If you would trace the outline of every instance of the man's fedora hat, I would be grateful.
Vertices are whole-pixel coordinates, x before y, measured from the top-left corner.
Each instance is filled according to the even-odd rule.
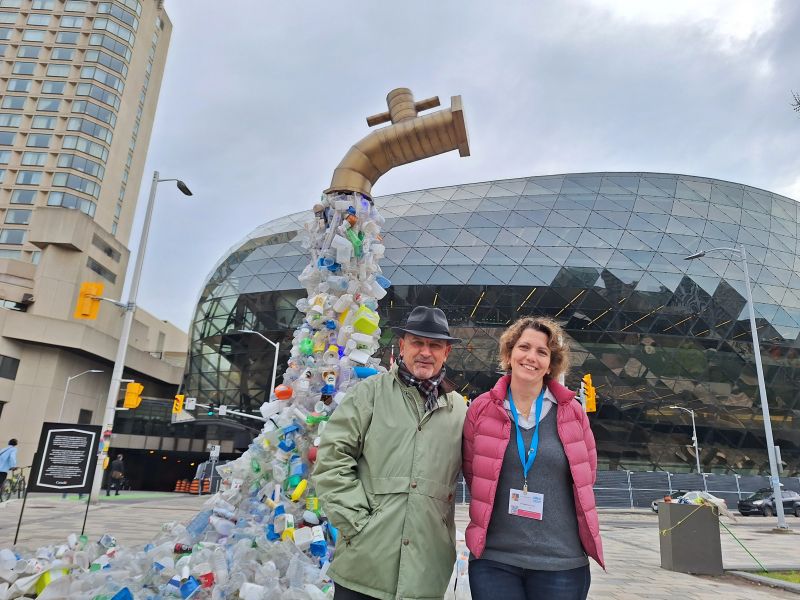
[[[441,309],[432,307],[416,306],[409,315],[406,322],[405,327],[392,327],[392,329],[397,335],[402,336],[407,333],[425,338],[443,340],[451,342],[460,342],[461,338],[450,337],[448,321],[444,313]]]

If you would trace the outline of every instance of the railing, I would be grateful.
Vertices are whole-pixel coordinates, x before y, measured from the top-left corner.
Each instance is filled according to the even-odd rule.
[[[734,508],[738,501],[761,489],[771,487],[768,476],[731,475],[684,473],[617,471],[598,471],[594,489],[597,506],[603,508],[649,508],[652,501],[676,492],[698,490],[705,491],[725,500],[729,507]],[[456,503],[468,504],[470,500],[470,493],[462,476],[456,486]],[[782,489],[800,492],[800,477],[781,477]]]

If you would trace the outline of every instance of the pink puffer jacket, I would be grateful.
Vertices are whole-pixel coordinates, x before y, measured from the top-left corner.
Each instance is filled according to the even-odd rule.
[[[474,556],[480,557],[484,550],[499,477],[512,426],[511,420],[503,406],[510,380],[510,374],[499,379],[493,389],[474,400],[469,407],[464,427],[463,452],[463,473],[471,492],[470,521],[466,533],[466,544]],[[576,394],[555,381],[548,381],[548,388],[557,401],[557,430],[571,469],[579,537],[584,549],[601,567],[605,568],[593,487],[596,477],[597,458],[594,438],[586,415],[580,404],[574,398]]]

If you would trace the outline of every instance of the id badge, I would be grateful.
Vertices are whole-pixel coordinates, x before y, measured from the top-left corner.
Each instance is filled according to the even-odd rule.
[[[509,514],[526,518],[538,520],[542,520],[543,516],[543,494],[511,488],[509,494]]]

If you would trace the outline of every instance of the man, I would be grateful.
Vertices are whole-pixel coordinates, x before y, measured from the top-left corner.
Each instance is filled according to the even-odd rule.
[[[114,486],[115,490],[115,495],[119,496],[119,491],[122,485],[124,477],[124,470],[123,456],[122,454],[118,454],[115,460],[111,464],[111,470],[109,476],[107,491],[106,496],[110,496],[111,487]]]
[[[13,438],[9,440],[7,447],[0,451],[0,488],[3,485],[10,471],[17,467],[17,450],[18,440]]]
[[[335,600],[443,598],[455,560],[454,491],[461,464],[461,438],[466,409],[464,401],[445,377],[445,362],[457,338],[451,337],[446,317],[439,308],[415,307],[403,328],[392,328],[399,336],[400,358],[389,372],[366,379],[350,391],[332,415],[323,432],[315,468],[314,485],[328,519],[340,532],[329,574],[335,583]]]

